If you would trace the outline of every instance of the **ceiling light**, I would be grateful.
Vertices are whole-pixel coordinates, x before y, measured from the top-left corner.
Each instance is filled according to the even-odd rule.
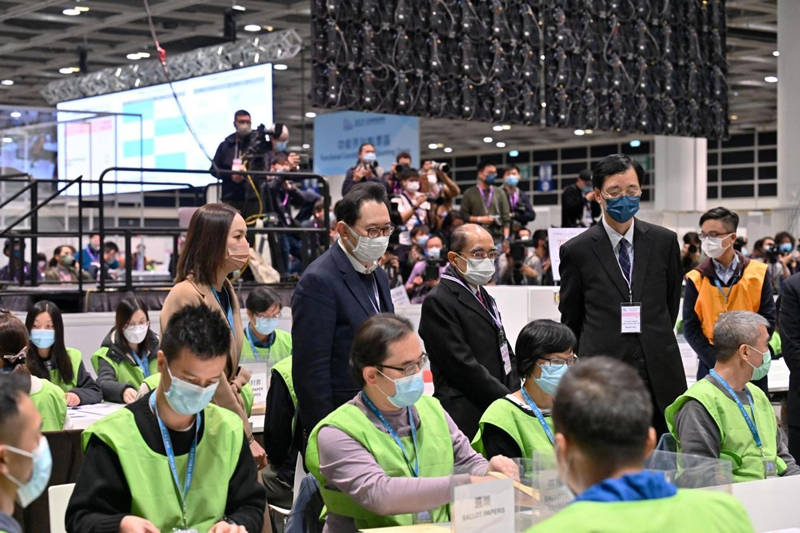
[[[591,129],[586,129],[585,132],[588,136],[589,135],[593,134],[593,130]]]
[[[246,8],[244,6],[237,4],[235,4],[230,7],[233,9],[233,10],[242,12],[246,11]]]
[[[59,69],[59,73],[64,74],[71,74],[79,71],[79,68],[75,67],[63,67]]]
[[[305,117],[308,118],[314,118],[318,115],[315,112],[311,111],[305,113]]]
[[[68,16],[77,16],[81,14],[81,11],[75,8],[67,8],[62,10],[62,14]]]
[[[446,153],[450,153],[454,150],[450,147],[446,147],[442,150]]]
[[[775,76],[766,76],[765,78],[764,76],[764,81],[768,83],[776,83],[778,82],[778,78]]]
[[[774,57],[778,57],[780,56],[780,52],[778,50],[774,50],[772,53],[772,54]]]
[[[288,66],[286,64],[282,64],[278,63],[280,64],[274,64],[273,66],[274,70],[281,71],[283,71],[288,70]]]
[[[493,131],[498,132],[503,130],[503,126],[501,125],[496,125],[492,127]]]
[[[270,25],[266,25],[262,28],[268,32],[272,32],[274,29],[274,27]]]
[[[5,79],[1,81],[0,80],[0,85],[6,86],[10,86],[14,85],[14,81],[10,79]]]
[[[735,121],[739,118],[737,114],[734,114],[730,115],[730,120]]]
[[[3,143],[9,143],[13,142],[13,139],[10,137],[3,137],[2,140]]]
[[[438,148],[438,144],[436,143],[432,143],[428,144],[428,149],[433,150],[437,149]]]
[[[506,143],[501,141],[500,141],[496,143],[496,145],[498,148],[502,148],[506,147]]]
[[[87,12],[91,9],[89,7],[85,6],[75,6],[77,7],[73,8],[81,13]]]
[[[515,158],[519,156],[519,151],[515,149],[516,150],[510,150],[508,154],[509,156],[510,157]]]
[[[126,58],[129,60],[136,60],[140,59],[140,57],[139,53],[130,53],[126,55]]]
[[[21,112],[15,111],[10,113],[10,117],[13,118],[19,118],[22,116]]]
[[[638,139],[634,139],[629,142],[629,146],[633,148],[637,148],[641,146],[641,141]]]
[[[485,137],[484,136],[483,141],[485,143],[492,143],[493,141],[492,137],[487,137],[489,136]]]
[[[302,149],[307,150],[311,148],[310,144],[306,143],[302,145]]]
[[[147,52],[139,52],[138,54],[140,58],[149,58],[150,56],[151,55]]]
[[[578,129],[574,130],[574,135],[579,136],[583,136],[585,133],[586,132],[582,129]]]
[[[244,30],[248,32],[258,32],[262,29],[260,25],[254,24],[248,24],[244,26]]]
[[[511,125],[505,124],[503,125],[502,126],[502,130],[506,131],[511,130]]]

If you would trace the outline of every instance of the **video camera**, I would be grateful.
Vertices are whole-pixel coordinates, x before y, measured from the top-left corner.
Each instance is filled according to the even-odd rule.
[[[446,262],[440,258],[438,259],[426,259],[426,263],[425,268],[423,275],[423,281],[431,281],[438,280],[440,276],[440,268]]]
[[[277,123],[267,127],[261,123],[255,130],[251,131],[248,141],[248,147],[241,159],[250,161],[249,168],[252,170],[266,170],[265,154],[272,150],[272,139],[288,138],[288,130],[283,124]]]

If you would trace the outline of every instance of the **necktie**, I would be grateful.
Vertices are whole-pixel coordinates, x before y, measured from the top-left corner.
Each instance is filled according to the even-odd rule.
[[[619,241],[618,252],[618,261],[624,277],[629,286],[631,285],[631,264],[629,254],[628,252],[629,244],[625,239]]]

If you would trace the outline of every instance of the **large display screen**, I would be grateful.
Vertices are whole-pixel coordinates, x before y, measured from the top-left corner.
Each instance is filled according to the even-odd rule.
[[[85,178],[98,179],[103,170],[111,166],[175,169],[209,169],[210,163],[186,125],[167,83],[148,87],[70,101],[58,104],[58,170],[60,179],[71,179],[82,174]],[[188,121],[209,157],[213,157],[219,143],[234,131],[233,118],[236,110],[244,109],[250,112],[254,127],[260,123],[271,124],[273,120],[272,105],[272,71],[270,63],[173,82],[173,87],[187,116]],[[112,172],[103,181],[138,180],[158,182],[144,185],[134,184],[104,187],[104,193],[177,188],[166,182],[177,182],[200,186],[217,181],[211,175],[197,174]],[[83,189],[84,194],[96,193],[97,186]]]

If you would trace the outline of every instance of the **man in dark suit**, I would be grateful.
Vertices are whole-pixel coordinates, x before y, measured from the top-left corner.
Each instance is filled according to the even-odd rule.
[[[571,328],[579,340],[578,352],[581,357],[606,355],[620,359],[636,368],[649,387],[655,408],[653,425],[661,433],[666,431],[663,410],[686,390],[686,381],[679,349],[673,328],[678,315],[682,281],[682,274],[677,237],[673,231],[633,218],[638,209],[644,172],[640,165],[625,155],[615,154],[598,161],[593,170],[595,196],[602,204],[604,213],[602,222],[565,243],[560,249],[561,265],[560,311],[563,323]]]
[[[295,289],[292,300],[292,332],[293,354],[292,376],[298,400],[299,420],[306,439],[317,423],[336,408],[354,397],[361,388],[351,378],[349,368],[349,354],[355,332],[366,319],[375,314],[393,311],[387,275],[376,263],[386,250],[392,232],[386,191],[381,183],[366,183],[354,186],[334,208],[340,240],[309,265]]]
[[[430,360],[434,381],[435,395],[465,435],[472,438],[477,431],[479,418],[493,401],[504,396],[519,387],[514,355],[507,341],[500,314],[493,299],[482,287],[494,277],[496,253],[492,235],[482,227],[474,224],[466,224],[456,229],[451,236],[451,249],[448,253],[449,264],[439,283],[426,298],[422,305],[419,332]]]
[[[782,354],[790,372],[789,387],[787,398],[788,443],[789,451],[795,458],[800,457],[800,273],[793,275],[784,281],[779,303],[778,329],[780,334]]]
[[[587,169],[579,173],[576,183],[568,186],[563,190],[561,199],[562,211],[562,218],[561,227],[588,227],[593,225],[601,213],[601,208],[596,198],[593,188],[591,171]]]

